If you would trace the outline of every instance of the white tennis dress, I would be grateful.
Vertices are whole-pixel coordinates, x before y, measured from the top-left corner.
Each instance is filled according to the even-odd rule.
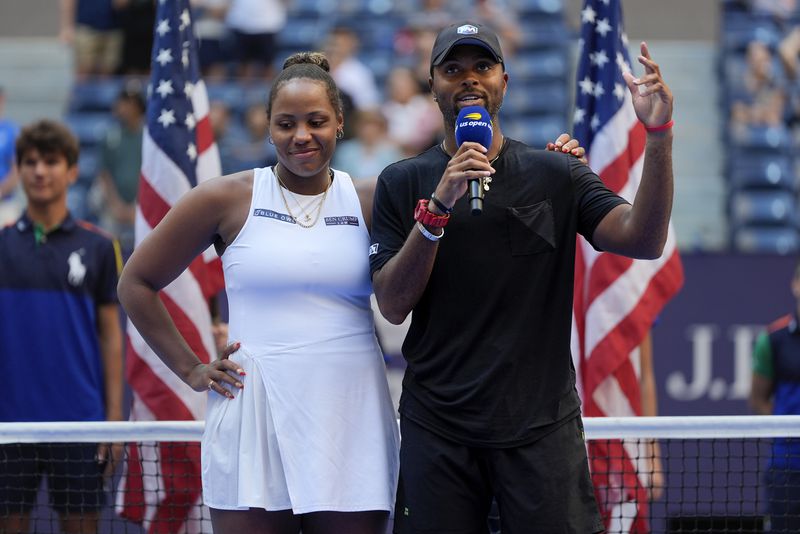
[[[319,511],[393,510],[397,476],[399,438],[382,356],[375,335],[369,298],[371,291],[368,261],[369,239],[352,179],[345,173],[336,171],[319,219],[313,228],[302,228],[288,215],[271,168],[255,169],[251,209],[242,230],[222,255],[229,306],[229,338],[242,344],[232,357],[246,372],[243,391],[233,388],[234,400],[210,392],[202,448],[202,471],[204,502],[212,508],[229,509],[263,508],[269,510],[291,509],[298,514]],[[288,192],[283,192],[296,216],[300,211]]]

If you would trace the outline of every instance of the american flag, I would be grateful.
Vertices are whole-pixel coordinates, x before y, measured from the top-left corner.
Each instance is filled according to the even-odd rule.
[[[635,260],[608,253],[597,253],[583,237],[579,239],[576,252],[573,335],[572,346],[583,403],[583,416],[641,416],[638,349],[662,308],[683,284],[683,273],[671,224],[662,258],[653,261]],[[632,70],[622,20],[622,7],[619,0],[586,0],[581,12],[582,26],[574,118],[574,137],[586,148],[589,163],[608,187],[631,202],[641,180],[646,133],[636,116],[622,72]],[[632,442],[589,442],[590,465],[597,497],[609,533],[648,532],[647,488],[649,484],[649,462],[643,453],[645,447]]]
[[[210,124],[207,92],[199,73],[196,45],[188,0],[158,0],[144,137],[136,219],[136,244],[140,243],[159,222],[182,195],[201,182],[221,174],[220,160]],[[117,511],[125,518],[143,524],[148,532],[197,532],[202,531],[200,461],[198,444],[170,444],[131,445],[117,500]],[[127,330],[126,377],[133,391],[132,420],[200,420],[204,418],[206,396],[193,391],[168,369],[129,322]],[[222,288],[221,263],[210,249],[193,261],[189,268],[159,294],[185,340],[201,360],[207,363],[215,352],[208,299]]]

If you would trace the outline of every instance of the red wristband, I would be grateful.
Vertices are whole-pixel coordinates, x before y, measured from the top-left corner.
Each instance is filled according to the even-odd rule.
[[[674,122],[674,120],[671,120],[666,123],[662,125],[653,127],[650,127],[645,125],[645,128],[647,132],[658,132],[673,128]]]
[[[425,225],[436,228],[442,228],[448,223],[450,216],[449,214],[441,215],[437,215],[427,210],[429,201],[428,199],[420,199],[416,207],[414,214],[414,219],[419,222]]]

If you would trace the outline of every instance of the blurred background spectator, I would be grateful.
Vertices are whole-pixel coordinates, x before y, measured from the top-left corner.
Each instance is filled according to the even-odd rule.
[[[114,0],[117,2],[118,18],[122,33],[122,44],[120,62],[117,72],[118,74],[143,76],[148,74],[150,69],[151,55],[156,9],[155,0]]]
[[[331,69],[331,74],[341,91],[348,94],[357,110],[376,108],[380,105],[380,93],[376,85],[374,74],[358,57],[357,53],[360,47],[360,41],[356,32],[351,28],[344,26],[336,26],[331,29],[323,43],[322,48],[329,61]]]
[[[145,100],[140,83],[136,80],[131,80],[122,88],[112,109],[116,121],[109,126],[101,147],[99,171],[95,185],[98,196],[97,208],[100,226],[117,238],[120,244],[124,258],[129,257],[134,245],[134,229],[137,197],[142,157],[142,137],[145,120]]]
[[[206,82],[216,82],[223,81],[227,76],[228,48],[230,44],[227,25],[225,23],[230,0],[191,0],[194,16],[194,27],[198,43],[198,54],[202,72]]]
[[[388,136],[388,127],[387,120],[379,110],[363,110],[355,113],[354,120],[355,137],[341,142],[337,146],[333,161],[333,167],[348,172],[354,181],[375,181],[382,170],[390,164],[402,159],[404,155],[399,148]]]
[[[76,78],[81,79],[92,76],[107,76],[115,74],[120,64],[122,51],[123,35],[119,24],[118,11],[127,0],[60,0],[61,15],[60,26],[60,37],[62,41],[72,46],[74,51]]]
[[[438,110],[429,90],[422,93],[412,70],[405,67],[395,67],[390,71],[387,81],[386,99],[381,109],[389,124],[389,137],[402,151],[408,157],[418,153],[435,144],[440,137],[443,126]]]
[[[19,180],[15,160],[15,141],[19,131],[19,126],[13,121],[4,117],[5,105],[5,90],[0,86],[0,227],[13,222],[21,212],[23,203],[19,190]]]
[[[236,64],[238,76],[244,81],[253,81],[259,78],[262,83],[273,74],[273,63],[276,53],[276,35],[285,27],[287,19],[286,0],[230,0],[226,18],[226,23],[232,38],[232,53],[231,58]]]

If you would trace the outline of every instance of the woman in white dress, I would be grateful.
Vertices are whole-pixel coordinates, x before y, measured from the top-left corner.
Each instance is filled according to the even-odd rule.
[[[135,251],[123,271],[119,286],[119,298],[138,330],[171,370],[196,391],[210,391],[202,445],[203,494],[216,533],[264,533],[383,534],[394,503],[399,438],[380,350],[376,341],[370,303],[368,204],[363,206],[348,174],[329,168],[343,124],[341,103],[325,57],[314,52],[291,55],[272,85],[268,106],[270,142],[274,143],[279,163],[275,167],[250,170],[206,181],[188,192]],[[203,365],[178,332],[157,294],[212,243],[222,258],[229,306],[229,339],[234,341],[219,360]]]

